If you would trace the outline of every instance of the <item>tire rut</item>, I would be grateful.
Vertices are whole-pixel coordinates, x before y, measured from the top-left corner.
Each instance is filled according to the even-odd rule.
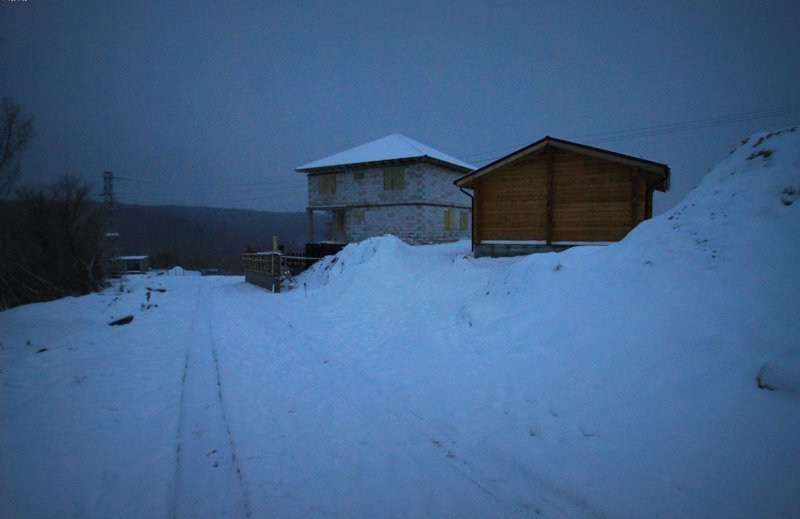
[[[170,518],[189,517],[251,517],[250,499],[245,488],[233,434],[226,412],[216,342],[213,335],[211,299],[204,288],[200,287],[197,293],[197,302],[187,336],[175,448],[175,473],[168,514]]]

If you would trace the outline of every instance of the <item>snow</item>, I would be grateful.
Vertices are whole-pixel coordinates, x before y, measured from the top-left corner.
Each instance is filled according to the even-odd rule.
[[[475,170],[474,166],[434,149],[408,137],[398,134],[393,134],[356,147],[298,167],[296,171],[305,171],[320,168],[402,159],[420,158],[425,156],[471,170]]]
[[[543,240],[482,240],[480,244],[495,245],[545,245],[548,243]],[[583,245],[607,245],[615,242],[597,241],[558,241],[556,242],[552,242],[553,245],[566,245],[570,246]]]
[[[787,130],[753,136],[708,174],[701,185],[672,211],[644,223],[620,243],[517,258],[472,258],[468,242],[414,248],[389,235],[352,244],[299,277],[294,291],[276,295],[244,283],[240,277],[134,275],[101,294],[21,307],[1,313],[0,514],[5,517],[87,516],[264,517],[368,516],[563,517],[800,517],[800,319],[796,288],[800,280],[800,132]],[[130,325],[108,327],[107,322],[133,314]]]
[[[180,266],[176,266],[172,268],[164,271],[164,275],[171,276],[200,276],[202,272],[198,271],[187,270]]]

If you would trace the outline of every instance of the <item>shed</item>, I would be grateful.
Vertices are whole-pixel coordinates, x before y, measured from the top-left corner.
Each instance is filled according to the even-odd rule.
[[[119,271],[126,274],[135,273],[145,273],[149,271],[150,267],[150,260],[148,255],[130,255],[128,256],[121,256],[114,258],[114,262],[118,267]]]
[[[665,164],[547,136],[531,144],[457,179],[454,183],[460,188],[473,190],[472,225],[472,243],[475,256],[507,256],[542,251],[559,251],[575,245],[606,244],[620,240],[641,221],[652,217],[652,200],[654,190],[665,192],[669,189],[670,168]]]

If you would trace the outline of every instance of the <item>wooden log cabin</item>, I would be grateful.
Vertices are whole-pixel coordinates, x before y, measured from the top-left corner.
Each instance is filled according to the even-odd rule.
[[[652,217],[652,200],[654,190],[665,192],[669,189],[670,170],[667,165],[548,136],[455,180],[456,187],[473,190],[472,241],[475,256],[506,256],[547,251],[559,251],[575,245],[606,244],[620,240],[641,221]]]

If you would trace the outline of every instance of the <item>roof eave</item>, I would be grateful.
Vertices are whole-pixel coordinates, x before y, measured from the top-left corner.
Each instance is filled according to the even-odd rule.
[[[661,192],[666,192],[670,190],[671,184],[671,171],[669,167],[667,167],[662,180],[654,185],[652,188]]]

